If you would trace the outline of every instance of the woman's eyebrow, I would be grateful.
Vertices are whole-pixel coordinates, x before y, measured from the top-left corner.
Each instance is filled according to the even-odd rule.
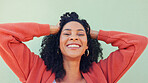
[[[82,29],[77,29],[77,31],[85,31]],[[64,32],[66,30],[71,31],[71,29],[64,29]]]
[[[77,29],[77,31],[85,31],[82,29]]]
[[[63,31],[67,30],[70,31],[72,30],[70,29],[64,29]]]

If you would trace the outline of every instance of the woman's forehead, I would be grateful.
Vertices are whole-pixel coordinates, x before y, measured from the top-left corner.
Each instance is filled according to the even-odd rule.
[[[79,24],[81,23],[74,21],[70,21],[72,22],[68,22],[68,23],[64,25],[63,30],[74,30],[83,31],[84,30],[84,26],[83,28],[82,24]]]

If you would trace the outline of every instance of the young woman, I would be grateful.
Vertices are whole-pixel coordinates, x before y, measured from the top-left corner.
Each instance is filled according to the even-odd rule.
[[[132,34],[122,32],[112,31],[105,31],[101,30],[97,31],[91,30],[89,24],[84,19],[80,20],[78,15],[74,12],[70,13],[67,13],[62,16],[59,25],[54,26],[54,25],[45,24],[31,23],[14,23],[0,24],[0,38],[1,36],[0,45],[0,55],[7,64],[12,70],[19,78],[22,83],[54,83],[52,82],[61,83],[61,82],[68,83],[116,83],[134,63],[137,59],[142,53],[146,47],[148,42],[148,38],[143,36]],[[41,36],[45,36],[42,42],[42,46],[40,56],[41,54],[41,58],[37,55],[30,51],[28,47],[22,42],[25,42],[33,39],[33,37],[39,37]],[[104,41],[108,44],[110,43],[114,46],[118,46],[119,49],[109,55],[109,57],[103,60],[103,59],[98,62],[98,57],[102,58],[102,49],[100,48],[100,44],[98,40]]]

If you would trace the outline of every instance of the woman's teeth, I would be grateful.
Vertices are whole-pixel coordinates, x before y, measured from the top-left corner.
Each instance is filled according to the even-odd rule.
[[[81,47],[78,45],[68,45],[68,47]]]

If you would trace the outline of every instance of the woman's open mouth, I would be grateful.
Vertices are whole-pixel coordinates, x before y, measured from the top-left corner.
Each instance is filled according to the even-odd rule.
[[[78,49],[82,46],[81,45],[76,43],[72,43],[67,45],[66,46],[70,49]]]

